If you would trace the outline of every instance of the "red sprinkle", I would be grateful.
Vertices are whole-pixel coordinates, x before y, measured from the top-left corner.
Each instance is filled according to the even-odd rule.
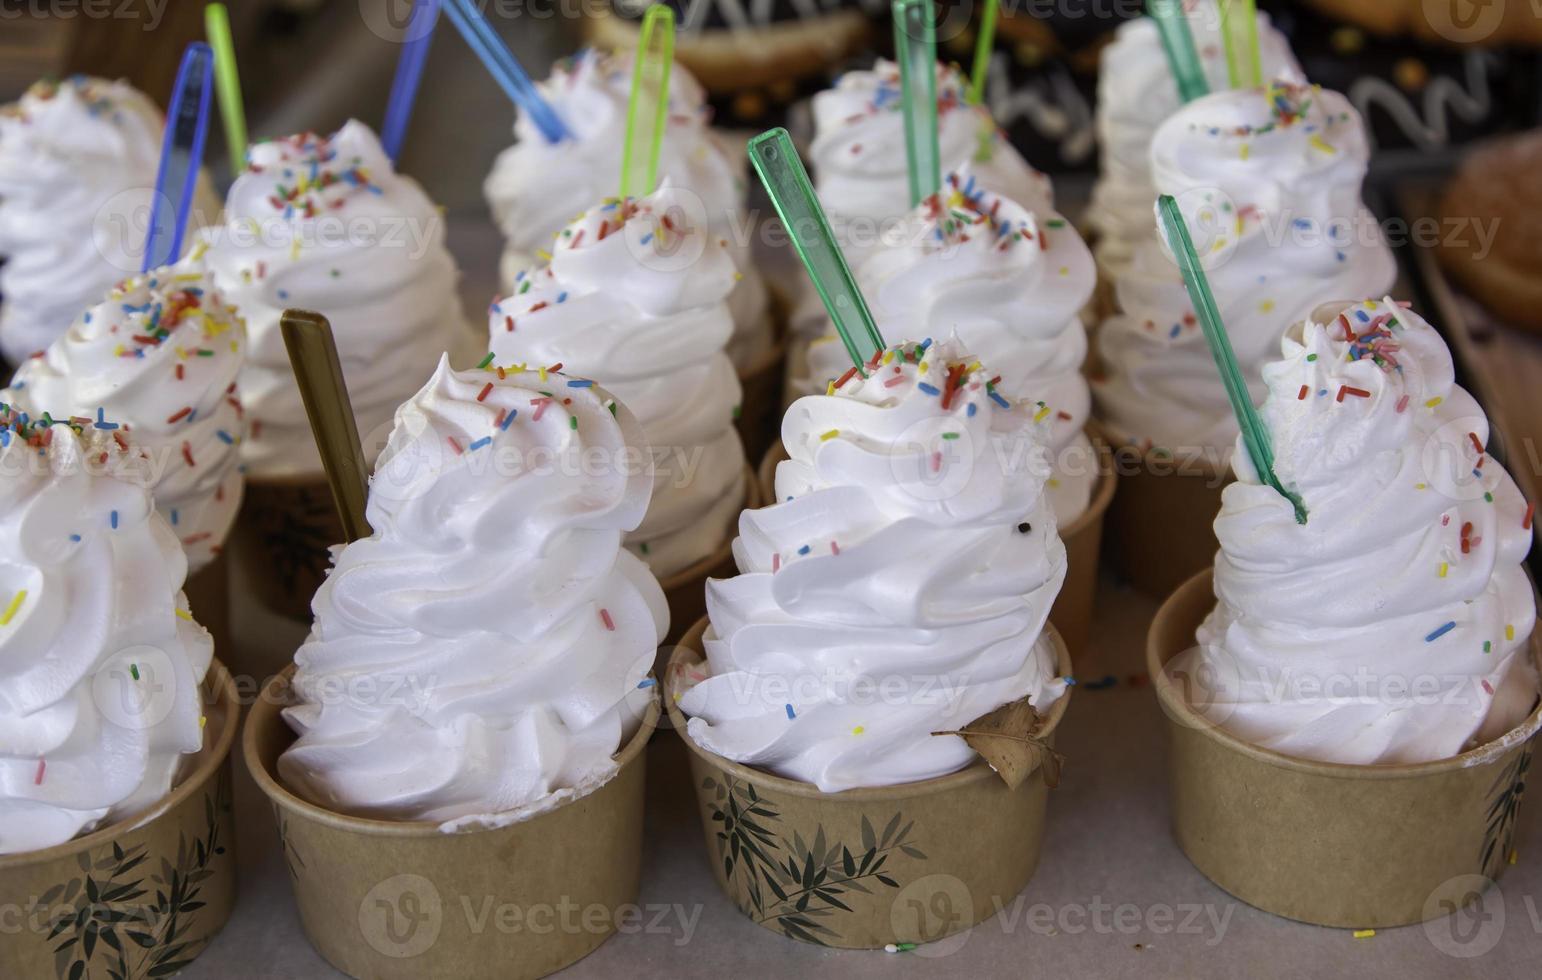
[[[1346,394],[1358,397],[1367,398],[1371,397],[1371,393],[1366,390],[1342,384],[1335,401],[1342,402]]]
[[[535,411],[532,417],[532,421],[540,421],[547,407],[553,400],[549,398],[544,397],[531,400],[531,404],[535,406]]]
[[[192,467],[196,466],[191,450],[190,445],[186,440],[182,445],[182,455],[188,466]]]
[[[1494,690],[1488,680],[1484,679],[1481,684],[1485,692],[1490,695],[1494,695]]]
[[[463,451],[461,447],[454,437],[446,436],[447,440],[457,456],[462,455]]]
[[[772,560],[772,571],[774,575],[779,570],[780,566],[780,557],[779,553],[774,553]]]
[[[855,374],[857,369],[855,365],[850,368],[836,381],[835,386],[838,389],[842,388],[844,384],[852,378]]]
[[[610,614],[607,609],[602,608],[599,612],[600,617],[605,627],[609,631],[615,631],[615,625]]]
[[[506,332],[513,332],[515,328],[514,323],[514,318],[511,316],[505,316],[505,324]]]
[[[1303,400],[1307,398],[1309,387],[1304,383],[1300,388],[1298,394],[1298,400]]]
[[[1397,413],[1401,413],[1405,411],[1409,402],[1409,395],[1405,394],[1396,402],[1395,410]]]
[[[839,555],[840,551],[838,545],[836,541],[832,540],[830,543],[831,549],[833,555]]]
[[[1469,432],[1469,438],[1479,456],[1484,455],[1484,450],[1483,446],[1475,432]]]
[[[46,769],[46,759],[40,758],[34,780],[34,784],[40,786],[43,782]]]
[[[179,362],[175,367],[175,375],[178,380],[185,380],[185,366]]]
[[[931,467],[934,472],[940,471],[942,460],[942,453],[939,451],[934,451],[931,458]]]
[[[1535,507],[1534,503],[1529,502],[1523,518],[1522,525],[1523,529],[1529,530],[1532,526]]]
[[[493,382],[487,382],[477,397],[477,401],[481,402],[485,401],[486,397],[490,394],[494,387]]]
[[[191,407],[185,407],[167,418],[167,424],[173,424],[191,415],[193,411]]]

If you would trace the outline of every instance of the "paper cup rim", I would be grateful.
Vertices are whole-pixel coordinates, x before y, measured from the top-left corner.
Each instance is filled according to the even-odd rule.
[[[228,759],[241,723],[239,701],[233,677],[220,660],[216,658],[211,661],[202,686],[210,686],[216,696],[215,707],[223,707],[220,730],[197,766],[151,807],[80,837],[43,849],[0,856],[0,873],[29,865],[48,863],[103,845],[124,834],[143,827],[173,811],[206,786]]]
[[[330,489],[324,472],[310,473],[266,474],[246,472],[244,482],[249,487],[289,489],[314,486],[318,486]]]
[[[1087,505],[1074,520],[1057,528],[1062,539],[1075,535],[1100,520],[1110,507],[1116,493],[1118,478],[1110,466],[1100,464],[1097,480]],[[756,468],[759,495],[763,506],[775,505],[774,477],[776,464],[789,458],[782,440],[778,437],[773,442]],[[1111,449],[1101,427],[1090,417],[1082,429],[1092,443],[1094,456],[1106,460]]]
[[[803,798],[824,799],[847,803],[861,803],[912,798],[950,791],[973,782],[999,776],[982,757],[963,769],[928,779],[880,787],[859,787],[832,793],[821,791],[812,783],[786,778],[755,767],[733,761],[702,748],[687,734],[686,719],[673,698],[673,664],[688,652],[704,654],[701,645],[710,620],[704,616],[681,638],[670,658],[664,682],[664,707],[672,726],[690,751],[709,764],[740,779],[750,780],[775,792]],[[1057,667],[1062,677],[1072,676],[1071,656],[1063,640],[1052,624],[1046,622],[1043,635],[1050,640],[1055,651]],[[1075,686],[1069,684],[1061,697],[1052,705],[1038,734],[1046,738],[1054,733],[1065,713]]]
[[[280,712],[284,706],[278,689],[281,684],[287,687],[297,666],[293,663],[269,679],[248,715],[242,736],[242,753],[248,770],[261,791],[273,804],[318,823],[352,834],[380,837],[407,838],[444,837],[496,832],[519,826],[524,820],[497,826],[471,826],[448,833],[440,830],[446,821],[392,821],[343,814],[312,803],[291,791],[262,761],[258,745],[258,733],[272,725],[286,725]],[[641,755],[651,738],[661,716],[659,685],[655,683],[649,704],[637,731],[614,757],[618,774]],[[554,808],[531,814],[531,818],[553,814],[590,796],[606,784],[602,783]]]
[[[1199,593],[1213,591],[1213,568],[1206,568],[1186,581],[1164,601],[1152,621],[1147,633],[1147,667],[1154,690],[1173,724],[1191,729],[1233,751],[1277,768],[1315,776],[1346,779],[1390,780],[1415,778],[1490,764],[1534,736],[1542,727],[1542,697],[1520,724],[1499,738],[1450,757],[1418,763],[1380,764],[1336,763],[1288,755],[1253,744],[1208,721],[1190,705],[1168,676],[1165,665],[1187,648],[1163,649],[1160,636],[1169,630]],[[1529,642],[1534,660],[1542,669],[1542,644],[1535,630]],[[1184,634],[1190,636],[1199,623],[1181,624]]]
[[[1163,447],[1152,445],[1142,449],[1128,435],[1121,437],[1105,423],[1095,420],[1089,420],[1089,431],[1093,425],[1108,447],[1111,455],[1126,451],[1134,450],[1139,452],[1142,463],[1147,465],[1142,474],[1157,477],[1174,477],[1213,480],[1225,480],[1233,471],[1229,455],[1226,465],[1218,467],[1208,455],[1203,455],[1196,461],[1199,471],[1177,470],[1161,474],[1150,471],[1149,464],[1160,452],[1167,452]],[[1172,462],[1183,462],[1170,453],[1165,458]]]
[[[661,588],[667,593],[688,586],[694,581],[704,580],[715,570],[731,559],[734,536],[731,532],[719,547],[705,557],[659,581]],[[755,510],[760,506],[760,493],[755,474],[747,461],[744,470],[746,481],[741,510]]]

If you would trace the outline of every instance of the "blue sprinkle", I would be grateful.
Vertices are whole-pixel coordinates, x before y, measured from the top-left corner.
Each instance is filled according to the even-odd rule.
[[[585,379],[572,379],[567,382],[567,386],[571,388],[587,388],[592,387],[594,381]]]
[[[220,440],[226,444],[229,445],[234,443],[234,438],[227,432],[223,430],[218,430],[217,435]]]
[[[1425,637],[1425,642],[1432,642],[1454,629],[1457,624],[1453,621],[1448,621]]]
[[[652,677],[646,677],[638,683],[637,688],[640,689],[646,689],[654,686],[656,682]]]
[[[88,324],[92,323],[92,315],[89,311],[84,313],[84,322]]]
[[[1324,396],[1328,394],[1327,389],[1323,388],[1325,389],[1321,389],[1317,392],[1318,396]]]
[[[566,291],[563,291],[558,294],[556,302],[559,304],[564,303],[567,298],[568,294]]]
[[[1181,324],[1174,324],[1170,331],[1169,338],[1177,338],[1181,331]]]
[[[784,705],[786,714],[789,720],[795,719],[796,715],[792,705],[789,703]]]
[[[811,549],[809,545],[804,545],[796,552],[800,555],[805,555],[809,554]]]
[[[940,390],[931,384],[924,382],[918,383],[918,388],[923,392],[929,395],[936,396],[940,395]]]
[[[289,295],[287,291],[280,289],[277,293],[278,298],[282,300],[289,300]]]
[[[110,517],[110,522],[111,526],[115,531],[119,526],[119,515],[117,510],[112,510]]]
[[[933,342],[931,338],[927,338],[919,345],[918,350],[923,353],[927,351]]]
[[[989,397],[1001,407],[1004,409],[1010,410],[1011,406],[1002,396],[995,392],[989,392]]]
[[[1061,679],[1069,686],[1076,686],[1077,682],[1076,678],[1072,676],[1066,676]]]
[[[79,543],[82,539],[79,534],[71,534],[69,537],[72,542]]]
[[[971,401],[967,406],[966,411],[966,417],[973,417],[977,411],[977,405]]]
[[[174,526],[178,525],[179,521],[179,510],[173,508],[170,512],[170,523]]]
[[[643,236],[640,240],[640,244],[646,244],[650,243],[653,238],[653,233],[649,232]]]
[[[468,451],[475,451],[491,443],[491,436],[488,437],[482,437],[470,443],[468,447]]]
[[[517,410],[511,408],[500,427],[500,431],[506,431],[514,419],[517,415]]]
[[[1367,313],[1362,310],[1357,310],[1355,313],[1357,319],[1363,322],[1368,322],[1370,318]]]

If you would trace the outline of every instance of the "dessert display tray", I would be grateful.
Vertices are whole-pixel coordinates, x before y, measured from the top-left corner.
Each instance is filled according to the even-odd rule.
[[[1516,838],[1516,861],[1482,902],[1457,916],[1369,935],[1294,923],[1251,908],[1210,883],[1180,852],[1169,831],[1165,723],[1145,673],[1145,635],[1158,603],[1104,574],[1099,583],[1090,654],[1075,666],[1079,683],[1056,743],[1068,759],[1063,783],[1051,796],[1041,866],[1025,890],[972,930],[935,944],[896,954],[825,949],[786,939],[752,922],[731,905],[714,882],[689,780],[686,751],[672,732],[662,731],[649,747],[645,853],[638,913],[597,951],[560,974],[577,978],[768,976],[861,978],[902,976],[1169,977],[1430,976],[1498,978],[1532,976],[1542,956],[1542,805],[1524,807]],[[195,980],[326,980],[340,976],[313,949],[301,929],[272,812],[236,755],[236,807],[240,892],[230,924],[183,976]],[[271,615],[253,602],[251,583],[236,580],[233,635],[243,662],[286,663],[306,634],[306,626]],[[465,272],[463,295],[468,316],[478,317],[493,289],[500,238],[482,213],[450,214],[450,244]],[[485,928],[500,928],[486,896],[441,896],[440,915],[485,916]],[[1479,397],[1504,419],[1495,392],[1478,385]],[[423,909],[395,908],[406,930]]]

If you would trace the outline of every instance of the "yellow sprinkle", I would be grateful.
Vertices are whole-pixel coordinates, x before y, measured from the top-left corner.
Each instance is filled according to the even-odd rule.
[[[1259,304],[1259,310],[1263,313],[1270,313],[1275,307],[1275,303],[1271,300],[1265,300]]]
[[[834,336],[822,336],[812,341],[810,345],[812,347],[819,346],[831,343],[838,338]]]
[[[120,344],[115,347],[115,356],[121,357],[125,353],[125,349],[123,345]]]
[[[886,351],[883,361],[885,365],[892,363],[895,353],[893,349]]]
[[[1376,934],[1376,929],[1362,929],[1353,931],[1353,937],[1357,939],[1362,939],[1374,937]]]
[[[981,369],[981,363],[977,360],[969,365],[966,370],[966,373],[973,374]]]
[[[1439,395],[1425,402],[1425,406],[1432,409],[1438,406],[1443,400]]]
[[[301,250],[301,242],[297,237],[292,243],[290,254],[291,261],[298,260]]]
[[[1066,265],[1059,268],[1059,275],[1064,277],[1069,275],[1069,269]]]
[[[852,730],[854,735],[859,735],[863,734],[865,730],[864,726],[859,725]]]
[[[1212,248],[1212,252],[1219,252],[1226,246],[1226,240],[1223,238],[1217,240]]]
[[[176,617],[192,622],[194,617],[187,611],[179,608],[175,610]]]
[[[209,247],[209,243],[205,240],[200,239],[195,244],[190,254],[191,258],[196,261],[203,258]]]
[[[1336,154],[1336,149],[1325,141],[1319,135],[1313,135],[1310,139],[1311,145],[1323,152],[1330,154]]]
[[[1449,563],[1443,562],[1439,565],[1438,577],[1443,579],[1443,578],[1447,577],[1447,573],[1449,568]]]
[[[734,282],[742,281],[744,277],[742,273],[736,272],[734,274]]]
[[[539,377],[540,381],[545,382],[547,379],[547,368],[543,366],[544,367],[539,368]]]
[[[1518,863],[1518,851],[1513,849],[1512,849],[1508,857],[1508,862],[1510,865],[1514,865]]]
[[[918,374],[922,374],[926,373],[927,367],[927,362],[924,360],[922,360],[918,363],[917,368]]]
[[[8,626],[28,595],[27,590],[20,590],[13,597],[3,614],[0,614],[0,626]]]
[[[198,274],[194,273],[179,274],[173,277],[173,282],[181,283],[196,282],[200,281],[202,277]]]
[[[550,262],[552,259],[552,255],[547,251],[543,249],[539,249],[537,252],[537,256],[543,261]]]
[[[1513,641],[1515,636],[1515,631],[1513,625],[1507,624],[1505,628],[1506,641]]]
[[[1240,158],[1245,161],[1249,159],[1250,153],[1250,144],[1244,143],[1240,145],[1239,153],[1240,151]]]
[[[1417,483],[1414,485],[1416,490],[1423,490],[1427,489],[1427,484],[1423,483]]]
[[[1060,481],[1056,478],[1051,477],[1047,481],[1047,486],[1052,489],[1060,487]]]
[[[201,714],[199,723],[201,728],[206,727],[207,721],[207,717],[202,715]]]
[[[679,703],[682,698],[682,694],[676,691],[673,695],[673,699],[675,703]]]
[[[820,439],[822,441],[828,441],[835,438],[839,435],[839,429],[831,429],[821,434]]]
[[[834,379],[828,380],[826,394],[828,396],[833,396],[836,390]]]
[[[1034,422],[1041,422],[1049,415],[1051,410],[1048,406],[1043,406],[1033,417]]]

